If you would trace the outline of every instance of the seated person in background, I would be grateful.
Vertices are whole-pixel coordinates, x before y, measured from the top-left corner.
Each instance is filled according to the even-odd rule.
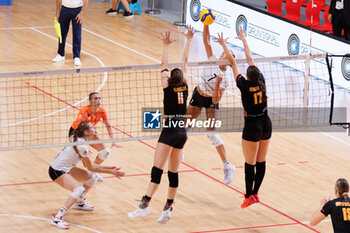
[[[133,13],[132,13],[130,8],[129,3],[135,3],[138,1],[136,0],[120,0],[126,10],[123,15],[123,16],[127,18],[132,17],[133,17]],[[117,9],[118,4],[118,0],[113,0],[112,8],[106,11],[106,14],[111,15],[117,14],[118,13],[116,9]]]

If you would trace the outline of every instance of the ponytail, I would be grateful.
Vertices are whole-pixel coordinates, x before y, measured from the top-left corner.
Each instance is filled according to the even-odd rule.
[[[86,121],[82,121],[84,122],[80,122],[77,129],[73,132],[73,142],[75,142],[80,138],[84,136],[84,132],[90,128],[90,123]],[[81,158],[81,156],[77,148],[77,145],[74,145],[73,148],[76,153],[77,153],[80,158]]]

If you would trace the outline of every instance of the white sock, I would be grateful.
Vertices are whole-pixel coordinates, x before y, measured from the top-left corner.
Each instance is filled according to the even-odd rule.
[[[224,161],[223,162],[224,167],[230,164],[228,160],[226,160]]]
[[[63,205],[56,215],[55,216],[56,218],[60,218],[64,216],[64,215],[67,211],[67,208]]]

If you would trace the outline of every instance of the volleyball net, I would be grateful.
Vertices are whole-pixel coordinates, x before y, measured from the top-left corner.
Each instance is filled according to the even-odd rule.
[[[162,126],[162,121],[163,107],[163,92],[160,81],[160,64],[146,65],[124,66],[24,72],[0,73],[0,99],[1,105],[0,150],[22,149],[69,145],[68,132],[82,107],[89,105],[88,95],[92,92],[100,92],[102,99],[102,106],[106,109],[109,121],[113,128],[114,140],[111,140],[104,124],[100,122],[95,127],[101,140],[86,143],[104,143],[116,141],[141,140],[155,138],[159,136]],[[326,53],[313,56],[302,56],[262,58],[253,59],[265,77],[268,99],[269,113],[275,129],[307,128],[329,125],[332,105],[331,90],[331,85],[326,59]],[[238,132],[242,130],[244,123],[240,92],[236,85],[231,68],[227,67],[225,78],[229,84],[220,102],[220,106],[215,118],[221,121],[220,126],[216,125],[216,132]],[[189,101],[198,79],[202,76],[205,70],[227,63],[226,61],[189,62],[189,75],[188,79],[189,91]],[[203,122],[192,126],[191,134],[208,134],[207,126],[211,124],[206,118],[204,108],[197,122]],[[247,67],[245,59],[238,59],[237,62],[244,75]],[[181,63],[171,63],[169,68],[181,67]]]

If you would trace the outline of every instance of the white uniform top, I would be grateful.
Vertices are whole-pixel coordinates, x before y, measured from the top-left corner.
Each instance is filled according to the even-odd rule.
[[[226,72],[221,71],[219,67],[217,66],[207,66],[209,67],[204,67],[204,69],[202,73],[198,75],[197,82],[199,87],[201,91],[205,93],[206,95],[213,96],[213,93],[216,81],[216,77],[218,76],[222,76],[223,78],[222,82],[220,84],[220,88],[224,88],[225,89],[228,87],[229,83],[226,76]],[[219,60],[214,56],[216,55],[212,55],[208,60],[209,61],[215,61]]]
[[[62,5],[68,8],[77,8],[83,6],[83,0],[62,0]]]
[[[57,155],[53,161],[50,165],[53,169],[63,171],[67,173],[76,165],[76,163],[80,161],[80,157],[79,156],[74,149],[73,146],[65,146]],[[88,146],[86,145],[77,145],[77,150],[78,150],[81,157],[89,157],[89,153]],[[84,139],[82,138],[78,138],[78,142],[84,141]]]

